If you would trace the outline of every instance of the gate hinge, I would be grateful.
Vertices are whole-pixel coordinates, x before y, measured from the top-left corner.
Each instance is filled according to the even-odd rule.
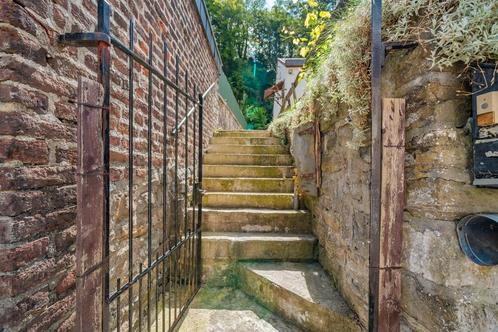
[[[68,33],[60,35],[58,41],[62,44],[67,46],[84,47],[97,47],[99,43],[103,43],[110,47],[111,43],[111,37],[107,34],[103,32],[78,32],[76,33]]]

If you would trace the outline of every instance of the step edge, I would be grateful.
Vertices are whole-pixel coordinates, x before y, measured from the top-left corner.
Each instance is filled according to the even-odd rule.
[[[274,289],[281,290],[291,297],[298,299],[299,309],[303,309],[303,302],[312,307],[320,308],[320,310],[326,311],[335,316],[339,316],[339,317],[355,327],[360,331],[360,326],[353,310],[349,308],[349,314],[343,314],[325,305],[311,301],[292,291],[253,271],[246,267],[252,263],[241,261],[238,264],[239,274],[241,270],[253,276],[258,279],[263,283]],[[270,302],[267,296],[263,295],[264,299],[260,298],[259,294],[248,294],[245,287],[241,285],[241,289],[247,294],[257,299],[262,302]],[[293,323],[304,328],[304,326],[294,318],[285,316]],[[276,304],[280,309],[284,310],[280,305]]]
[[[280,210],[266,209],[258,209],[244,208],[222,209],[204,208],[203,206],[203,212],[220,212],[227,213],[240,212],[257,213],[280,214],[286,214],[307,215],[311,215],[311,212],[307,210],[302,210],[284,209]]]
[[[202,232],[202,237],[203,239],[238,238],[245,238],[255,240],[259,238],[264,238],[264,241],[272,240],[276,242],[289,241],[301,241],[314,242],[318,241],[317,237],[312,234],[300,233],[301,234],[285,233],[281,233],[271,232],[267,233],[249,232]],[[278,240],[281,238],[286,240]]]
[[[203,195],[238,195],[243,196],[241,195],[250,196],[274,196],[293,197],[295,193],[283,193],[263,192],[207,192]]]
[[[255,178],[247,177],[203,177],[203,180],[215,180],[213,179],[220,180],[231,180],[235,179],[244,181],[249,180],[254,181],[252,180],[267,181],[293,181],[293,179],[291,178],[281,178],[261,177],[253,177]]]

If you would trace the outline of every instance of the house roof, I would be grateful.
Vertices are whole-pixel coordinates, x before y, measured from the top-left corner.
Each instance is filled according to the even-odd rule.
[[[285,65],[283,66],[290,67],[300,67],[304,66],[305,62],[305,59],[303,58],[278,58],[278,61]]]
[[[283,79],[282,81],[277,82],[275,85],[269,88],[264,91],[264,99],[267,99],[271,97],[277,92],[281,90],[282,90],[284,83]]]

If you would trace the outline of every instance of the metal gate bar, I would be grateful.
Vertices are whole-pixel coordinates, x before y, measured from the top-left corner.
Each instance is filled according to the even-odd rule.
[[[153,66],[154,47],[152,33],[148,37],[148,59],[144,60],[134,49],[135,26],[133,18],[129,21],[129,47],[126,46],[110,34],[110,7],[105,0],[98,0],[98,25],[96,33],[74,33],[62,35],[59,39],[61,43],[76,46],[96,46],[99,63],[99,79],[104,89],[102,112],[103,133],[104,193],[103,261],[104,270],[102,302],[102,330],[106,331],[113,327],[120,332],[123,318],[122,308],[127,307],[128,311],[127,328],[132,331],[136,317],[138,330],[142,330],[145,310],[147,331],[151,331],[153,308],[156,310],[154,319],[157,332],[160,317],[162,331],[171,330],[176,326],[199,287],[201,279],[201,254],[202,192],[203,118],[204,96],[200,93],[197,97],[197,85],[193,84],[193,93],[189,94],[189,73],[185,70],[184,89],[180,88],[180,57],[176,54],[174,83],[168,77],[169,56],[167,44],[163,40],[163,73]],[[110,209],[110,150],[111,62],[111,46],[128,57],[128,127],[128,257],[127,276],[116,276],[116,291],[110,292],[110,228],[111,224]],[[135,166],[134,94],[135,64],[148,70],[147,122],[147,265],[144,267],[142,262],[134,262],[134,243],[133,239],[134,225],[134,179]],[[159,250],[153,259],[153,184],[152,180],[153,164],[154,126],[153,101],[154,79],[158,79],[163,84],[162,151],[162,197],[163,201],[161,242]],[[173,132],[174,148],[174,174],[173,225],[168,218],[168,174],[168,158],[167,154],[169,145],[167,125],[168,113],[168,93],[170,88],[174,91],[174,113],[175,127]],[[179,220],[180,211],[179,172],[180,163],[179,156],[180,132],[184,127],[184,186],[182,195],[184,212],[183,223]],[[193,143],[192,168],[189,167],[189,130],[192,130]],[[133,287],[138,285],[138,318],[134,310]],[[192,179],[191,223],[189,223],[189,173]],[[185,117],[180,123],[180,97],[184,98]],[[123,306],[121,297],[126,291],[128,296],[127,305]],[[166,293],[168,293],[168,318],[166,318]],[[143,294],[145,277],[147,283],[145,297]],[[111,313],[111,304],[115,305],[116,311]],[[191,114],[193,115],[192,126],[188,120]],[[135,270],[134,263],[138,263],[138,274]],[[192,103],[194,112],[189,112],[189,107]],[[163,309],[160,316],[160,302]],[[154,305],[151,301],[154,293]],[[115,317],[115,325],[111,322]],[[174,229],[172,235],[171,225]]]

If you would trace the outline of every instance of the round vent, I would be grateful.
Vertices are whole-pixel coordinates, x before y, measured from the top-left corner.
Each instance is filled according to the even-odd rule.
[[[485,266],[489,266],[498,265],[498,214],[481,214],[477,215],[472,215],[465,217],[457,223],[457,231],[460,245],[462,250],[474,263]]]

